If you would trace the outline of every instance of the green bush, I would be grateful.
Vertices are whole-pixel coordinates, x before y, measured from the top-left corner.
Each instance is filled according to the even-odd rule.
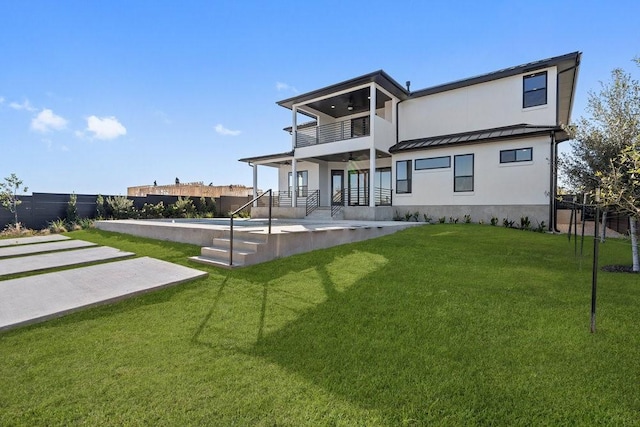
[[[66,222],[62,219],[58,218],[58,219],[48,222],[48,229],[50,232],[58,234],[59,233],[63,233],[68,231]]]
[[[115,196],[113,197],[108,197],[106,200],[106,211],[107,216],[116,219],[127,219],[136,217],[136,211],[133,205],[133,200],[128,199],[126,196]]]
[[[102,195],[98,195],[96,201],[96,219],[101,220],[105,218],[106,218],[106,212],[104,199]]]
[[[145,203],[142,208],[140,212],[140,217],[146,219],[152,219],[163,218],[165,211],[165,207],[163,201],[161,201],[156,204]]]
[[[72,224],[76,223],[78,219],[77,204],[77,195],[74,193],[72,193],[69,198],[66,211],[66,219],[67,223]]]
[[[188,197],[183,198],[179,196],[176,202],[168,206],[165,213],[167,217],[172,218],[190,218],[194,217],[196,210],[192,200]]]

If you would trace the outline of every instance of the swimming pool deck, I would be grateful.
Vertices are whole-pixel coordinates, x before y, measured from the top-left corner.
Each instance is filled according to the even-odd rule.
[[[405,228],[425,224],[396,221],[311,220],[307,219],[288,220],[274,219],[270,235],[266,219],[234,220],[234,238],[233,265],[229,266],[229,225],[221,224],[219,219],[215,219],[208,223],[203,220],[194,221],[184,220],[167,221],[135,220],[97,221],[95,226],[101,230],[117,232],[156,239],[197,245],[202,247],[201,257],[194,257],[193,260],[222,267],[239,267],[263,262],[300,253],[373,238],[394,233]]]

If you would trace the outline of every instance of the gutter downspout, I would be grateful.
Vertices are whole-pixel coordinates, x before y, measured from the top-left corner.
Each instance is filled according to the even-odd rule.
[[[550,135],[550,169],[549,195],[550,199],[549,204],[549,223],[548,230],[552,232],[559,232],[556,226],[557,213],[556,206],[557,171],[557,144],[555,140],[555,133],[553,130]]]

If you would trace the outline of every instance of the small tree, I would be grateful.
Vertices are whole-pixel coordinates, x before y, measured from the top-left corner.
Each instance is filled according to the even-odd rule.
[[[632,144],[623,149],[617,158],[612,162],[611,173],[598,173],[601,183],[601,190],[599,195],[600,203],[606,206],[613,206],[620,212],[629,216],[630,222],[630,234],[632,241],[633,272],[640,272],[640,263],[638,258],[637,231],[637,221],[640,217],[640,135],[634,139]]]
[[[574,190],[593,194],[600,183],[600,175],[605,175],[611,172],[613,163],[622,150],[629,146],[640,133],[640,85],[637,80],[632,79],[631,75],[618,68],[611,71],[611,82],[601,83],[601,90],[597,92],[590,92],[586,109],[590,116],[586,118],[582,117],[573,125],[566,128],[573,140],[571,146],[572,152],[561,159],[562,168]],[[603,210],[603,237],[606,223],[606,206]],[[638,59],[633,60],[638,63]]]
[[[67,203],[66,219],[68,224],[71,225],[76,223],[78,219],[77,202],[77,195],[74,193],[72,193],[69,198],[68,205]]]
[[[19,227],[17,208],[22,202],[22,201],[18,199],[17,195],[24,182],[18,178],[14,172],[9,177],[5,177],[3,183],[0,183],[0,202],[4,208],[14,214],[14,219],[16,227]],[[20,191],[27,192],[29,188],[25,187]]]

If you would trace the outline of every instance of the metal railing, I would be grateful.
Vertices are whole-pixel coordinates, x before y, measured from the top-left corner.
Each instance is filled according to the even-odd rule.
[[[335,193],[332,198],[331,209],[331,216],[332,218],[342,211],[343,207],[344,207],[345,197],[345,190],[343,189],[338,192]]]
[[[306,216],[307,216],[319,207],[320,203],[320,191],[318,190],[313,190],[309,192],[306,198]]]
[[[233,266],[233,252],[234,230],[234,216],[247,207],[260,199],[268,193],[269,195],[269,204],[268,227],[268,234],[271,234],[272,212],[272,204],[273,194],[272,189],[269,189],[245,204],[236,210],[230,213],[230,232],[229,255],[229,266]]]
[[[313,145],[333,142],[351,139],[370,135],[370,116],[356,118],[322,125],[310,128],[296,130],[296,147],[304,147]]]

